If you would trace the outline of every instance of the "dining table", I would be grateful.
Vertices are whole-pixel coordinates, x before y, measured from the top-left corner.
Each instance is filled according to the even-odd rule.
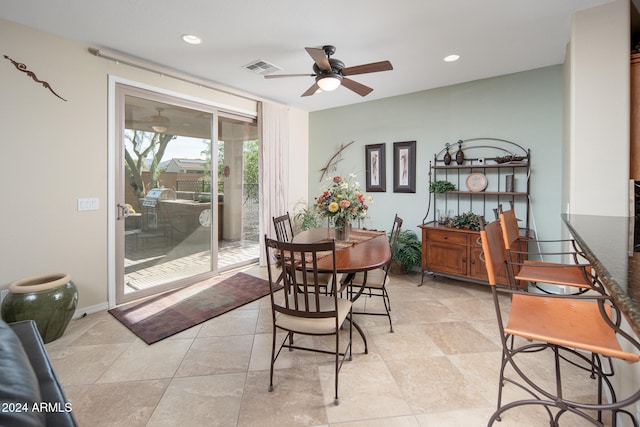
[[[386,265],[391,259],[391,252],[388,238],[385,232],[353,228],[350,233],[348,240],[342,241],[336,240],[336,272],[343,275],[337,292],[342,292],[356,273],[370,271]],[[334,239],[336,235],[334,227],[320,227],[305,230],[295,235],[292,240],[295,243],[317,243]],[[328,256],[319,259],[317,265],[318,270],[332,271],[332,257]],[[368,353],[367,340],[360,326],[352,320],[353,325],[362,337],[365,348],[365,354]],[[359,291],[350,298],[354,303],[362,293],[364,288],[360,287]]]
[[[389,242],[386,233],[374,230],[352,229],[349,240],[343,241],[336,240],[336,272],[348,274],[372,270],[381,267],[388,263],[391,257]],[[331,227],[321,227],[305,230],[295,235],[293,239],[293,243],[315,243],[335,239],[335,229]],[[321,258],[318,262],[318,269],[332,269],[331,258]]]

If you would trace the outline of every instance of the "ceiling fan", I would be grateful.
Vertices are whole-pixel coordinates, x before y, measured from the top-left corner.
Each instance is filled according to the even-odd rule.
[[[340,60],[330,57],[335,53],[336,48],[330,45],[326,45],[321,48],[305,48],[314,61],[313,68],[314,74],[296,74],[274,75],[266,75],[265,79],[304,76],[315,77],[315,83],[300,96],[310,96],[317,92],[319,89],[323,91],[331,91],[342,85],[351,90],[364,97],[374,90],[367,86],[350,79],[347,76],[392,70],[392,64],[388,61],[383,61],[348,67]]]
[[[153,115],[146,118],[137,122],[149,125],[152,129],[154,131],[158,133],[164,133],[167,129],[168,124],[170,121],[169,117],[163,116],[162,113],[165,109],[164,108],[156,107],[157,113],[156,115]]]

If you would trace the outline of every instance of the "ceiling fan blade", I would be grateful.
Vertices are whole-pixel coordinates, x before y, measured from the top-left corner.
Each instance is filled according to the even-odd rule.
[[[323,49],[319,48],[312,48],[306,47],[305,49],[309,54],[320,69],[326,71],[331,71],[331,66],[325,53]]]
[[[342,68],[342,74],[346,76],[384,71],[393,70],[392,64],[388,61],[382,61],[378,62],[349,67]]]
[[[310,96],[314,94],[319,90],[319,86],[314,81],[314,84],[301,95],[301,97]]]
[[[374,90],[367,86],[347,78],[342,78],[342,85],[351,90],[364,97]]]
[[[279,78],[298,77],[303,77],[301,76],[308,77],[313,77],[316,75],[314,74],[281,74],[277,75],[265,75],[264,78],[267,79]]]

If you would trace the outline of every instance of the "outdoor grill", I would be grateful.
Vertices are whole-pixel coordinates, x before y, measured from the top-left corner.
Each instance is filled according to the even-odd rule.
[[[159,202],[163,200],[176,200],[176,192],[171,188],[155,188],[150,190],[144,198],[142,204],[142,221],[143,229],[158,229],[158,216]]]

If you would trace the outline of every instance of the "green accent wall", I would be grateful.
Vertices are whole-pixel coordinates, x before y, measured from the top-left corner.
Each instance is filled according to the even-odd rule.
[[[539,237],[557,236],[561,229],[561,184],[563,109],[563,65],[548,67],[388,98],[310,113],[309,122],[309,201],[319,194],[325,182],[320,182],[321,170],[342,143],[356,142],[345,150],[335,172],[329,172],[328,176],[355,173],[363,189],[365,185],[365,145],[386,143],[386,192],[366,194],[375,197],[370,209],[370,219],[364,225],[372,228],[385,229],[390,227],[395,212],[404,218],[404,228],[413,228],[422,223],[428,207],[428,183],[429,161],[448,143],[454,143],[460,139],[486,137],[510,140],[531,150],[531,184],[532,228],[537,229]],[[393,193],[393,142],[416,141],[416,193]]]

